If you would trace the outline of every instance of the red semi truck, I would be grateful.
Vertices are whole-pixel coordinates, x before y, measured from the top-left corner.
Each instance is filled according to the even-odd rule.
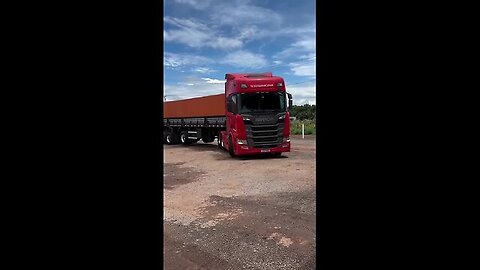
[[[228,150],[231,156],[237,156],[253,154],[270,153],[277,155],[290,151],[290,118],[289,109],[293,105],[292,95],[286,92],[285,83],[282,77],[273,76],[271,72],[265,73],[233,74],[226,74],[225,93],[217,95],[174,101],[164,102],[163,129],[164,143],[171,144],[190,144],[201,140],[207,144],[217,139],[218,145],[221,149]]]

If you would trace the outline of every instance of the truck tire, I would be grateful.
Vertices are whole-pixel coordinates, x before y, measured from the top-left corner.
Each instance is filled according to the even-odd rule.
[[[167,144],[172,145],[177,143],[177,139],[174,133],[170,132],[167,132],[165,136],[165,140]]]
[[[229,137],[229,153],[231,157],[235,157],[236,156],[234,150],[233,143],[231,137]]]
[[[184,131],[180,133],[180,142],[185,145],[191,144],[193,142],[189,139],[188,138],[188,132],[186,131]]]
[[[217,143],[219,148],[222,149],[223,149],[221,139],[221,134],[219,134],[217,138]]]

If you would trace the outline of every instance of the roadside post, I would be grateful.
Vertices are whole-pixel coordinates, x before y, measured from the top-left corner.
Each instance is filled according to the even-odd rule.
[[[304,125],[302,122],[302,139],[304,139]]]

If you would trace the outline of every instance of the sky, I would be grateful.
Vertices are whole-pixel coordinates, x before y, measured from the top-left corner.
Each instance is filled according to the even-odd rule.
[[[225,73],[242,73],[269,72],[284,78],[287,92],[293,94],[294,105],[315,104],[316,81],[316,51],[315,46],[316,38],[315,0],[280,1],[276,0],[164,0],[164,93],[167,101],[224,93]]]

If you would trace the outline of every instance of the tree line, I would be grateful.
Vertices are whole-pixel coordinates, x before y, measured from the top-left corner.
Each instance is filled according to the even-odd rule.
[[[316,105],[313,105],[305,104],[300,106],[296,105],[292,105],[294,106],[290,109],[290,114],[292,117],[296,117],[296,119],[301,120],[316,120]]]

